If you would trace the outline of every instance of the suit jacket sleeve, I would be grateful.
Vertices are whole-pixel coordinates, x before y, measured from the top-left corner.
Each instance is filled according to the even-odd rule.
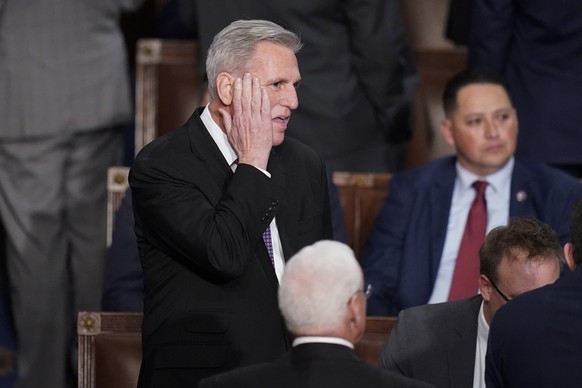
[[[406,318],[406,311],[404,310],[399,313],[397,322],[395,327],[392,331],[380,357],[379,364],[381,367],[398,373],[405,376],[412,376],[412,373],[409,361],[407,361],[409,357],[407,350],[408,346]]]
[[[132,191],[138,238],[140,234],[149,236],[147,240],[165,251],[175,258],[216,276],[231,278],[240,276],[246,268],[254,250],[257,242],[274,215],[267,219],[262,217],[277,197],[275,188],[266,175],[252,166],[240,164],[227,185],[224,179],[217,179],[216,174],[204,164],[195,164],[190,160],[173,160],[166,158],[144,157],[137,159],[130,171],[130,182]],[[189,166],[190,170],[175,168],[181,165]],[[230,175],[230,170],[221,172]]]
[[[406,126],[395,128],[392,124],[399,107],[403,89],[403,80],[407,66],[411,66],[407,52],[407,43],[402,16],[398,0],[350,0],[345,3],[344,15],[349,21],[349,31],[351,39],[352,61],[364,88],[366,97],[370,100],[384,130],[389,138],[394,139],[406,138],[407,134],[389,133],[393,131],[406,131]]]
[[[475,0],[473,7],[472,27],[471,36],[471,40],[469,48],[469,65],[472,67],[487,67],[502,73],[509,53],[512,37],[514,18],[513,0]]]
[[[152,247],[196,270],[203,277],[234,278],[242,275],[257,252],[267,255],[261,235],[275,216],[286,258],[305,245],[323,238],[331,238],[331,226],[326,171],[321,158],[312,150],[291,139],[282,144],[269,160],[269,170],[273,169],[271,178],[250,165],[240,164],[233,174],[195,113],[186,126],[176,130],[166,137],[141,150],[130,171],[129,180],[132,190],[134,211],[139,247],[145,255]]]
[[[410,186],[396,175],[390,184],[390,191],[372,229],[362,257],[362,262],[366,283],[371,284],[374,290],[368,301],[368,315],[395,315],[397,307],[394,303],[395,295],[398,284],[399,271],[403,254],[403,248],[409,220],[410,210],[412,206]]]

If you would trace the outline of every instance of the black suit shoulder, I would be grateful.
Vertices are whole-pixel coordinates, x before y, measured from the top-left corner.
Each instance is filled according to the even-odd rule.
[[[341,355],[337,358],[333,357],[310,357],[299,361],[293,358],[290,353],[278,361],[241,368],[207,378],[201,381],[199,388],[271,388],[275,386],[281,388],[305,388],[334,387],[341,388],[356,387],[379,388],[389,387],[394,388],[430,388],[432,385],[402,376],[366,363],[359,359],[351,349],[341,351],[350,355]],[[337,345],[322,345],[328,347],[333,347]]]
[[[434,342],[446,341],[446,338],[436,338],[436,335],[451,331],[458,322],[476,327],[478,312],[483,299],[478,295],[473,297],[457,300],[456,301],[422,305],[409,308],[402,310],[399,314],[399,326],[405,326],[408,333],[419,333],[435,335]],[[472,317],[476,318],[471,320]]]

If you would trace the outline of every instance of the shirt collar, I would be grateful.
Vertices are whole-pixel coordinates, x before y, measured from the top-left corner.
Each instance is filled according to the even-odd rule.
[[[221,152],[227,163],[230,167],[234,163],[237,158],[237,154],[232,147],[229,142],[226,134],[218,125],[213,119],[210,113],[209,107],[207,104],[200,117],[209,134],[211,136]]]
[[[489,332],[490,327],[485,318],[484,313],[484,302],[482,302],[480,307],[478,319],[478,330],[477,335],[478,341],[481,341],[481,343],[487,344]]]
[[[462,186],[463,190],[469,190],[474,182],[478,180],[483,180],[488,182],[488,186],[495,192],[499,191],[501,187],[506,187],[510,182],[514,164],[514,157],[511,157],[505,165],[499,170],[489,175],[482,177],[471,172],[465,168],[457,161],[456,164],[456,171],[458,180]]]
[[[350,342],[342,338],[334,337],[307,336],[297,337],[293,342],[291,346],[295,347],[302,344],[311,343],[327,343],[341,345],[354,349],[354,345]]]

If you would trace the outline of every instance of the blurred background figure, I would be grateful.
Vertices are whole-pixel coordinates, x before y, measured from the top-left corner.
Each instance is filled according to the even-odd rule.
[[[10,294],[17,344],[17,388],[63,388],[68,384],[75,385],[74,317],[77,310],[99,310],[106,249],[106,169],[121,162],[122,142],[120,126],[132,119],[129,78],[123,35],[119,25],[121,12],[136,9],[144,0],[64,1],[0,0],[0,116],[2,120],[0,131],[0,212],[6,232],[6,255]]]
[[[469,44],[469,40],[471,28],[471,20],[473,1],[475,0],[450,0],[445,28],[445,37],[459,46],[466,46]]]
[[[472,31],[469,49],[469,66],[474,67],[489,67],[503,74],[507,80],[512,99],[519,114],[520,128],[518,139],[517,155],[543,161],[560,168],[578,177],[582,177],[582,154],[578,146],[582,141],[582,100],[579,93],[582,88],[582,61],[579,56],[582,51],[582,16],[580,0],[561,0],[558,5],[544,0],[473,0],[473,16]]]
[[[349,1],[300,0],[291,2],[279,2],[260,0],[220,0],[214,1],[178,0],[178,6],[187,29],[199,41],[201,66],[205,64],[206,52],[214,35],[233,20],[257,18],[273,21],[300,35],[305,47],[297,55],[303,82],[298,89],[300,104],[288,126],[288,134],[315,148],[324,158],[332,170],[379,172],[393,171],[402,167],[406,142],[410,136],[412,103],[417,82],[416,71],[408,43],[398,0]]]

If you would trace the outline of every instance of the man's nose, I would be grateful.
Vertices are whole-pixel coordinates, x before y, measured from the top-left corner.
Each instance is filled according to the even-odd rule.
[[[293,110],[297,108],[299,103],[297,93],[295,87],[290,87],[285,93],[285,94],[281,100],[281,105],[288,107],[289,109]]]
[[[490,120],[486,120],[485,131],[485,137],[490,138],[494,138],[498,137],[499,133],[499,130],[498,125],[494,119],[488,119]]]

